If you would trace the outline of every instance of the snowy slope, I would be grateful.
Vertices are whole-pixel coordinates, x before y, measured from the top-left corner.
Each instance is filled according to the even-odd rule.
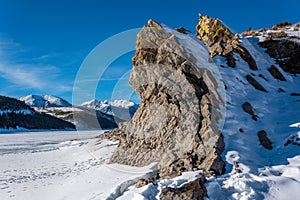
[[[31,95],[33,94],[24,97],[21,97],[19,100],[23,101],[28,105],[32,107],[70,107],[71,105],[70,103],[63,99],[62,98],[50,95]]]

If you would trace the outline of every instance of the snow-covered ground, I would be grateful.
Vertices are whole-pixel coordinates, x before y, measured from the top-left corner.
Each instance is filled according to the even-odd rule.
[[[0,200],[22,200],[26,199],[37,200],[81,199],[114,199],[121,195],[130,185],[134,184],[136,180],[143,177],[147,178],[147,173],[151,173],[151,166],[142,168],[131,167],[113,164],[106,164],[116,146],[112,141],[104,141],[97,145],[98,141],[94,137],[100,134],[100,131],[66,131],[64,132],[32,132],[1,134],[0,141]]]
[[[114,164],[106,164],[109,158],[116,147],[116,143],[107,140],[100,142],[94,137],[102,133],[98,131],[66,131],[64,132],[30,132],[1,134],[0,143],[0,199],[11,200],[31,199],[32,200],[47,199],[51,200],[70,199],[74,200],[81,199],[117,199],[121,200],[142,199],[158,199],[161,189],[166,186],[179,187],[201,175],[201,171],[183,173],[183,175],[170,180],[161,180],[154,184],[150,184],[137,189],[133,184],[140,178],[147,178],[155,168],[155,164],[142,168],[132,167]],[[206,185],[208,189],[209,199],[295,199],[299,196],[300,180],[300,155],[288,160],[288,164],[261,168],[257,173],[251,172],[250,167],[240,163],[241,174],[236,173],[234,169],[222,176],[209,179]],[[227,151],[225,160],[230,164],[240,159],[238,151]]]

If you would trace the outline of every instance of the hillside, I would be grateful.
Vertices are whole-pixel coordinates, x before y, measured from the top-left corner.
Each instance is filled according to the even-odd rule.
[[[11,97],[0,96],[0,128],[5,130],[10,129],[75,129],[75,126],[71,123],[62,120],[52,116],[46,114],[42,114],[35,112],[35,110],[31,108],[23,102],[16,99],[10,98]]]

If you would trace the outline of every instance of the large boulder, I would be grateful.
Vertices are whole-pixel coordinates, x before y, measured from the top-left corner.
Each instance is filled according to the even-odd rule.
[[[154,162],[158,162],[159,177],[174,177],[184,171],[203,170],[206,175],[213,173],[220,174],[224,172],[224,163],[220,156],[224,148],[224,143],[218,124],[222,116],[218,109],[224,103],[216,88],[225,86],[219,85],[209,70],[197,63],[197,50],[187,49],[179,42],[184,40],[202,48],[206,51],[195,39],[164,27],[154,21],[150,20],[137,36],[136,47],[136,52],[132,60],[134,65],[129,82],[140,97],[141,101],[138,109],[130,121],[122,124],[118,128],[106,133],[107,137],[118,140],[119,144],[110,161],[118,163],[136,166],[144,166]],[[208,58],[208,52],[203,52],[207,56],[206,63]]]

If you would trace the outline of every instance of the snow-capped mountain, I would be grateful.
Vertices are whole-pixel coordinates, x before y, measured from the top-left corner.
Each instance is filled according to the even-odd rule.
[[[138,105],[133,102],[126,100],[98,100],[94,99],[83,103],[78,106],[81,107],[82,107],[95,110],[109,115],[115,116],[121,119],[125,120],[129,120],[137,109]]]
[[[59,97],[50,95],[34,95],[30,94],[30,95],[23,97],[22,96],[19,100],[23,101],[28,105],[32,107],[68,107],[72,106],[69,102]]]

